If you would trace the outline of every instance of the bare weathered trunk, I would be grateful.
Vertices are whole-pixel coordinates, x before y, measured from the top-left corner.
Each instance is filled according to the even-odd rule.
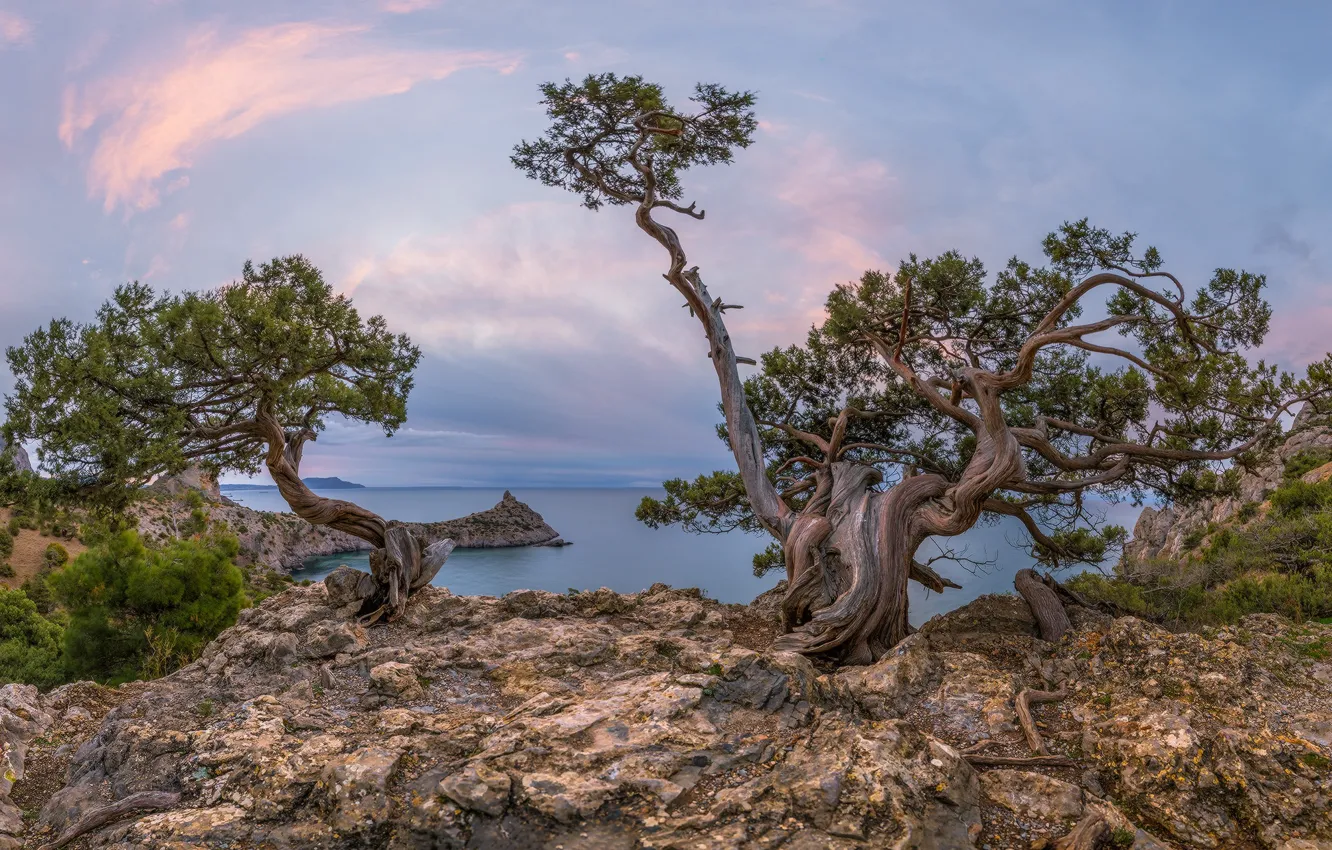
[[[790,583],[783,610],[789,632],[778,639],[774,648],[830,657],[847,664],[871,663],[908,635],[907,583],[915,568],[914,553],[928,533],[918,521],[920,505],[944,492],[946,482],[937,476],[911,478],[882,493],[870,489],[881,480],[880,473],[872,467],[841,461],[830,466],[826,502],[811,505],[794,521],[786,546]]]
[[[908,477],[884,493],[871,489],[883,479],[875,467],[836,461],[820,472],[814,498],[792,522],[785,540],[789,585],[782,612],[789,632],[778,639],[774,648],[830,657],[843,664],[870,664],[909,635],[907,583],[913,576],[941,589],[943,580],[913,559],[918,546],[930,536],[957,536],[974,526],[990,496],[1006,482],[1025,474],[1019,446],[1000,416],[997,391],[980,374],[968,375],[971,391],[981,410],[976,451],[956,483],[936,474]]]
[[[1071,629],[1071,624],[1064,606],[1053,589],[1044,582],[1033,569],[1023,569],[1016,574],[1014,584],[1017,591],[1027,603],[1037,621],[1041,638],[1046,641],[1057,642]]]
[[[326,525],[369,542],[374,548],[368,558],[376,589],[363,603],[360,613],[370,623],[382,618],[390,621],[403,614],[410,594],[429,584],[454,548],[453,540],[447,539],[428,544],[400,523],[385,520],[373,512],[347,501],[322,497],[310,490],[299,477],[299,466],[304,443],[315,436],[311,431],[287,434],[274,417],[261,415],[259,422],[269,446],[265,464],[279,491],[294,513],[314,525]]]

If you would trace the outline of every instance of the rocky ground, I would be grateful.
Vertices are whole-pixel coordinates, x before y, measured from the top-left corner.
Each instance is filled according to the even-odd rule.
[[[0,827],[27,830],[9,845],[118,848],[644,848],[785,848],[1049,848],[1089,813],[1115,824],[1100,847],[1330,850],[1332,841],[1332,627],[1295,625],[1264,614],[1210,634],[1171,634],[1138,620],[1077,613],[1074,633],[1057,645],[1041,642],[1026,606],[1016,597],[987,597],[932,621],[874,666],[823,672],[799,656],[766,652],[777,623],[772,594],[749,606],[727,606],[660,584],[640,594],[515,592],[502,598],[458,597],[433,587],[415,597],[402,621],[365,631],[349,624],[339,579],[291,589],[249,610],[190,666],[166,678],[110,690],[81,682],[42,696],[16,685],[0,690],[0,725],[16,783]],[[1070,766],[972,765],[973,760],[1028,756],[1014,705],[1023,690],[1063,688],[1066,698],[1031,706],[1044,744]],[[77,836],[118,800],[117,814]]]
[[[239,538],[242,553],[248,561],[283,571],[299,568],[309,557],[370,550],[370,544],[354,536],[323,526],[314,526],[292,514],[258,511],[222,498],[210,481],[201,486],[192,480],[182,484],[175,478],[153,485],[160,497],[144,501],[136,507],[140,529],[146,534],[164,539],[175,537],[180,526],[190,519],[191,508],[179,496],[191,490],[199,490],[213,500],[206,507],[212,521],[224,521]],[[505,491],[501,501],[492,508],[457,519],[433,523],[406,523],[428,540],[453,539],[459,548],[489,548],[534,545],[564,545],[559,533],[546,523],[540,514]]]

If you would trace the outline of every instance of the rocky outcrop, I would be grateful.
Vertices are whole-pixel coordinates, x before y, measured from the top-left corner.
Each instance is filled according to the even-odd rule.
[[[986,597],[929,623],[874,666],[822,672],[800,656],[767,651],[777,626],[769,606],[726,606],[661,584],[639,594],[516,592],[501,598],[453,596],[439,587],[422,590],[399,621],[367,631],[352,625],[340,604],[356,577],[336,574],[325,584],[293,588],[248,611],[190,666],[158,681],[84,694],[98,720],[79,724],[67,688],[45,710],[60,717],[39,754],[65,777],[25,836],[34,847],[88,823],[100,825],[79,839],[85,847],[565,848],[742,850],[882,847],[946,850],[1048,846],[1091,813],[1115,825],[1114,846],[1291,850],[1332,842],[1332,666],[1324,657],[1332,627],[1299,627],[1267,615],[1207,636],[1171,634],[1134,619],[1077,613],[1073,632],[1058,646],[1040,641],[1024,604],[1012,597]],[[1022,688],[1064,686],[1067,699],[1032,706],[1057,766],[973,766],[974,752],[1000,758],[1028,756],[1013,705]],[[96,816],[119,804],[118,819],[106,824]]]
[[[222,521],[238,536],[242,553],[249,561],[285,571],[296,569],[311,557],[370,550],[370,544],[354,536],[323,526],[314,526],[292,514],[258,511],[221,499],[208,507],[213,521]],[[491,548],[536,545],[563,545],[561,537],[537,512],[506,491],[495,507],[457,519],[434,523],[405,523],[431,542],[451,537],[459,548]],[[189,517],[189,509],[173,497],[143,502],[137,507],[140,529],[146,533],[163,538],[175,535],[180,524]]]
[[[1127,561],[1140,562],[1158,558],[1177,558],[1188,548],[1184,543],[1212,523],[1221,524],[1234,518],[1244,504],[1261,503],[1282,483],[1287,462],[1304,451],[1332,451],[1332,425],[1314,424],[1312,408],[1306,405],[1296,417],[1289,436],[1273,453],[1254,468],[1245,472],[1238,481],[1238,495],[1202,500],[1194,504],[1159,508],[1144,507],[1135,525],[1132,538],[1125,546],[1124,556]],[[1319,481],[1332,473],[1331,467],[1321,471],[1316,477]]]
[[[223,498],[216,477],[197,466],[190,466],[177,475],[160,477],[147,487],[150,491],[172,497],[182,497],[192,491],[197,491],[210,501],[221,502]]]
[[[459,548],[496,548],[535,545],[551,545],[561,541],[558,533],[544,521],[541,515],[506,490],[501,499],[493,508],[458,519],[432,523],[408,523],[407,525],[426,539],[433,541],[451,538]]]
[[[10,793],[15,783],[26,779],[26,756],[33,741],[53,724],[53,719],[41,706],[37,689],[29,685],[7,684],[0,688],[0,850],[8,850],[25,846],[19,837],[24,831],[22,812],[18,806],[10,800]]]
[[[29,456],[22,445],[14,445],[13,460],[15,468],[19,471],[31,472],[32,468]],[[2,436],[0,436],[0,452],[4,452],[8,445]]]

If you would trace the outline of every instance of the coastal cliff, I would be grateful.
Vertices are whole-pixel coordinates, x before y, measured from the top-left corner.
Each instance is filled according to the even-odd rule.
[[[770,652],[780,596],[769,593],[750,606],[725,605],[660,584],[640,593],[516,591],[501,598],[456,596],[431,586],[413,598],[402,620],[365,631],[348,619],[350,575],[338,571],[323,583],[292,588],[243,613],[195,662],[164,678],[112,688],[77,682],[41,696],[22,685],[0,690],[7,750],[18,754],[17,783],[0,810],[31,815],[0,822],[0,847],[39,846],[63,836],[78,847],[449,848],[589,848],[593,850],[808,850],[1078,847],[1322,849],[1332,845],[1332,666],[1317,649],[1332,645],[1332,626],[1297,625],[1268,614],[1205,635],[1172,633],[1141,621],[1074,609],[1074,633],[1058,645],[1039,641],[1029,609],[1014,597],[986,597],[933,620],[875,665],[824,672],[797,655]],[[1057,689],[1056,699],[1030,705],[1052,760],[1046,767],[982,764],[1031,754],[1019,728],[1028,694]],[[1056,845],[1060,837],[1098,823],[1106,844]]]
[[[1290,463],[1299,457],[1332,459],[1332,425],[1312,423],[1312,409],[1306,405],[1297,415],[1288,438],[1270,455],[1239,478],[1236,495],[1203,500],[1190,505],[1143,508],[1134,528],[1132,538],[1124,548],[1125,561],[1140,562],[1158,558],[1178,558],[1206,535],[1209,524],[1218,525],[1233,520],[1246,504],[1261,504],[1284,480]],[[1332,476],[1332,464],[1319,463],[1299,476],[1312,483]]]
[[[283,571],[298,569],[309,557],[370,550],[369,543],[346,533],[308,523],[293,514],[258,511],[233,502],[217,493],[215,483],[194,476],[184,480],[174,478],[153,487],[163,498],[143,502],[136,508],[142,533],[163,538],[175,535],[175,529],[189,517],[191,508],[177,497],[191,490],[200,491],[208,502],[207,509],[213,521],[224,521],[239,538],[242,556],[249,561]],[[534,510],[507,491],[494,507],[456,519],[432,523],[404,523],[429,541],[451,537],[459,548],[492,548],[537,545],[563,545],[560,535]]]

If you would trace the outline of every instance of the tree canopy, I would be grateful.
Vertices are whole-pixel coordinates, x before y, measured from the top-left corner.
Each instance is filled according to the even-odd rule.
[[[195,462],[213,472],[253,473],[259,470],[267,435],[256,423],[268,418],[284,430],[313,439],[331,414],[378,425],[389,435],[402,424],[419,350],[403,335],[390,334],[382,317],[361,318],[347,297],[335,294],[317,269],[302,256],[290,256],[257,266],[245,263],[240,281],[210,291],[159,294],[140,282],[121,286],[88,324],[58,318],[6,352],[15,380],[15,391],[6,398],[7,433],[12,438],[37,440],[41,467],[72,490],[104,498],[123,498],[127,489]]]
[[[732,449],[738,468],[666,483],[666,499],[645,499],[637,515],[650,525],[679,524],[692,531],[766,528],[778,543],[755,567],[784,561],[789,579],[785,648],[859,661],[875,658],[907,633],[905,583],[909,577],[941,591],[946,583],[913,555],[924,538],[960,534],[985,517],[1015,516],[1031,535],[1033,552],[1048,563],[1098,560],[1125,535],[1122,529],[1097,526],[1086,496],[1187,499],[1223,490],[1235,480],[1227,469],[1269,446],[1280,432],[1280,418],[1305,402],[1325,407],[1332,387],[1332,361],[1323,360],[1300,377],[1248,356],[1269,330],[1270,309],[1262,297],[1265,276],[1222,267],[1193,292],[1164,266],[1158,250],[1083,220],[1067,222],[1043,239],[1041,263],[1012,258],[995,274],[957,250],[926,259],[911,254],[893,270],[873,270],[830,291],[824,320],[811,329],[805,343],[765,353],[758,373],[744,381],[723,314],[734,306],[710,295],[675,230],[658,218],[663,210],[703,220],[694,203],[683,206],[682,172],[696,165],[727,163],[754,139],[754,94],[699,84],[690,111],[671,108],[659,87],[638,78],[603,74],[541,87],[550,127],[537,141],[518,144],[512,162],[531,178],[575,193],[593,211],[605,204],[635,205],[635,221],[670,257],[665,279],[682,295],[708,340],[725,422],[717,431]]]

